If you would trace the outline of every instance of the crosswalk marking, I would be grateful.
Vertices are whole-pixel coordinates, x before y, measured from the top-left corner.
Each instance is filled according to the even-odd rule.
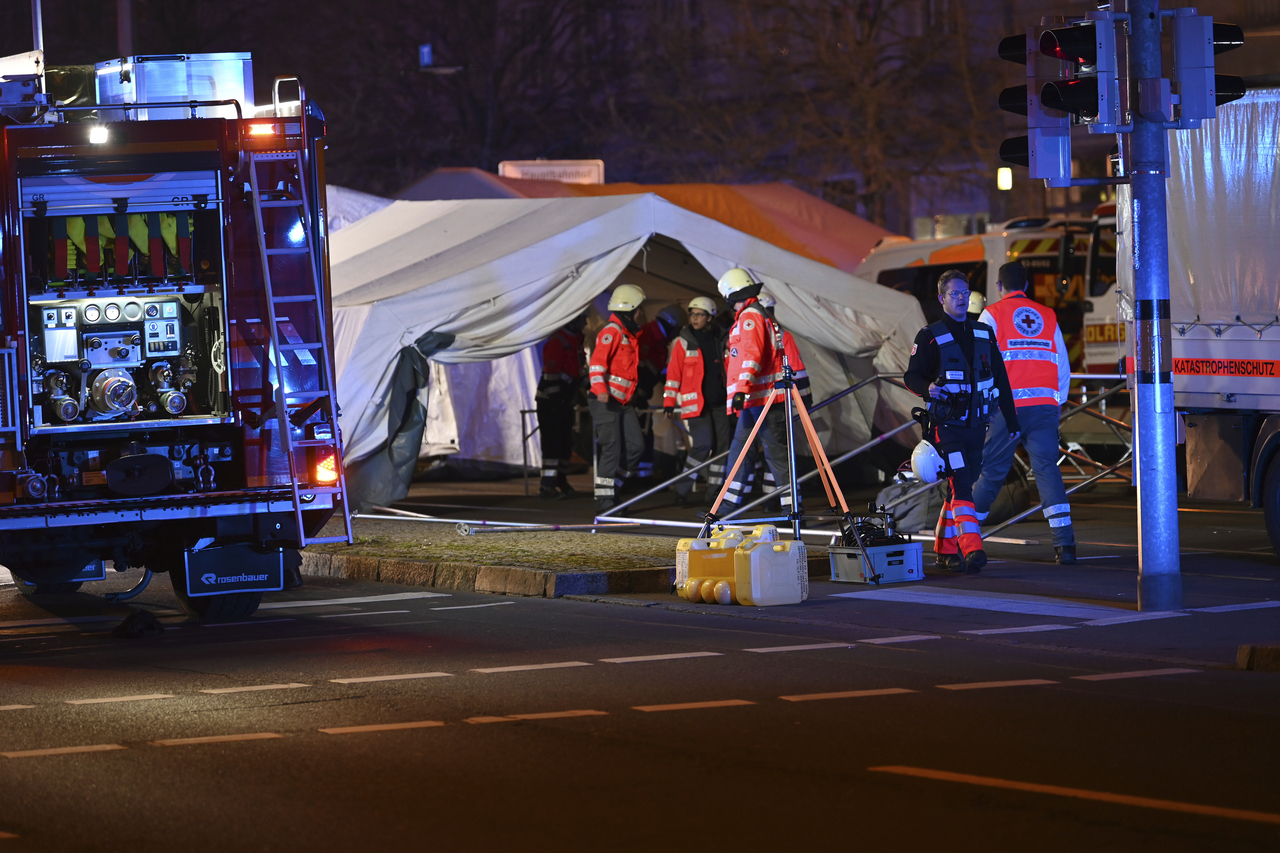
[[[856,698],[913,693],[918,691],[902,688],[886,688],[882,689],[875,689],[835,692],[779,696],[781,700],[795,702],[851,698]]]
[[[1026,679],[1020,680],[949,684],[937,685],[937,688],[956,691],[1021,686],[1033,686],[1057,684],[1056,681],[1041,679]]]
[[[320,732],[333,735],[414,729],[421,728],[440,727],[447,724],[441,721],[416,721],[397,723],[364,725],[356,726],[321,728]]]
[[[1150,677],[1168,675],[1197,673],[1201,670],[1188,668],[1166,668],[1159,669],[1072,676],[1073,680],[1094,681],[1103,681]]]

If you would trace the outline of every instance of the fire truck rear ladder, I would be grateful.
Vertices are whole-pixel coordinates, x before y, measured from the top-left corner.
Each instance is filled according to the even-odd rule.
[[[330,366],[322,287],[312,233],[301,152],[250,152],[249,171],[264,285],[267,299],[269,337],[276,378],[273,394],[280,443],[288,459],[294,513],[300,549],[312,544],[353,542],[335,401]],[[345,536],[308,536],[302,517],[302,494],[330,494],[340,502],[345,528]],[[273,289],[270,263],[273,255],[305,255],[310,287],[306,294],[276,296]],[[274,207],[297,207],[304,230],[304,245],[270,246],[263,210]],[[311,447],[332,450],[337,478],[334,486],[299,487],[300,476],[314,476],[313,472],[300,471],[295,451]],[[316,362],[319,391],[287,391],[284,380],[287,352],[311,351]],[[281,339],[277,309],[282,304],[297,306],[288,310],[310,312],[318,337],[314,342],[294,342]],[[329,418],[330,437],[293,439],[289,404],[295,405],[294,415],[320,407]],[[275,187],[260,187],[260,168],[281,163],[287,164],[291,181],[297,181],[283,199],[264,199],[263,192],[275,194]],[[294,327],[307,327],[295,318]]]

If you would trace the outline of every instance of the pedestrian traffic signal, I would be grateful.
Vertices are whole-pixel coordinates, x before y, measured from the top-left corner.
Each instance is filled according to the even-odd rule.
[[[1196,15],[1194,8],[1178,8],[1172,19],[1173,41],[1173,81],[1179,101],[1177,127],[1184,129],[1199,128],[1202,120],[1216,118],[1216,107],[1243,97],[1245,93],[1244,81],[1239,77],[1215,74],[1215,55],[1243,46],[1243,31],[1237,25],[1213,22],[1211,17]]]
[[[1028,134],[1004,140],[1000,148],[1000,158],[1006,162],[1027,167],[1033,179],[1044,179],[1049,187],[1070,186],[1071,170],[1070,116],[1058,110],[1047,109],[1042,102],[1041,91],[1044,84],[1061,72],[1061,63],[1044,60],[1037,47],[1041,28],[1031,27],[1026,34],[1007,37],[1000,42],[998,52],[1001,58],[1025,65],[1027,84],[1004,89],[999,95],[999,105],[1003,110],[1026,116]]]
[[[1062,111],[1074,116],[1073,123],[1087,125],[1091,133],[1115,133],[1121,124],[1114,20],[1109,12],[1091,12],[1088,19],[1069,26],[1044,30],[1037,41],[1040,53],[1065,63],[1066,77],[1047,81],[1041,89],[1039,98],[1045,107]]]

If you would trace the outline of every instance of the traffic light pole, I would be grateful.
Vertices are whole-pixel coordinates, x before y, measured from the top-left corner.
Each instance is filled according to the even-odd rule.
[[[1182,607],[1176,472],[1176,426],[1173,399],[1166,195],[1167,131],[1163,125],[1148,121],[1135,108],[1130,138],[1131,162],[1129,166],[1132,194],[1131,238],[1134,272],[1134,380],[1136,457],[1138,494],[1139,572],[1138,591],[1140,611],[1176,610]],[[1161,18],[1158,0],[1130,0],[1129,64],[1132,80],[1161,78]]]

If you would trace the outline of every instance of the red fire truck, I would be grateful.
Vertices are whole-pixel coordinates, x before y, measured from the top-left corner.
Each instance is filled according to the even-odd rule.
[[[181,604],[195,617],[216,620],[243,618],[256,610],[264,592],[282,589],[301,563],[299,548],[321,541],[351,541],[335,396],[325,220],[324,117],[297,80],[277,81],[271,110],[255,116],[236,99],[132,101],[55,100],[41,91],[44,74],[34,79],[0,78],[0,476],[0,560],[26,595],[70,592],[107,570],[146,569],[137,591],[156,572],[168,573]],[[135,57],[97,65],[97,75],[135,75],[192,57]],[[346,526],[342,535],[322,537],[320,531],[337,514]],[[278,101],[282,84],[299,92],[295,108]]]

